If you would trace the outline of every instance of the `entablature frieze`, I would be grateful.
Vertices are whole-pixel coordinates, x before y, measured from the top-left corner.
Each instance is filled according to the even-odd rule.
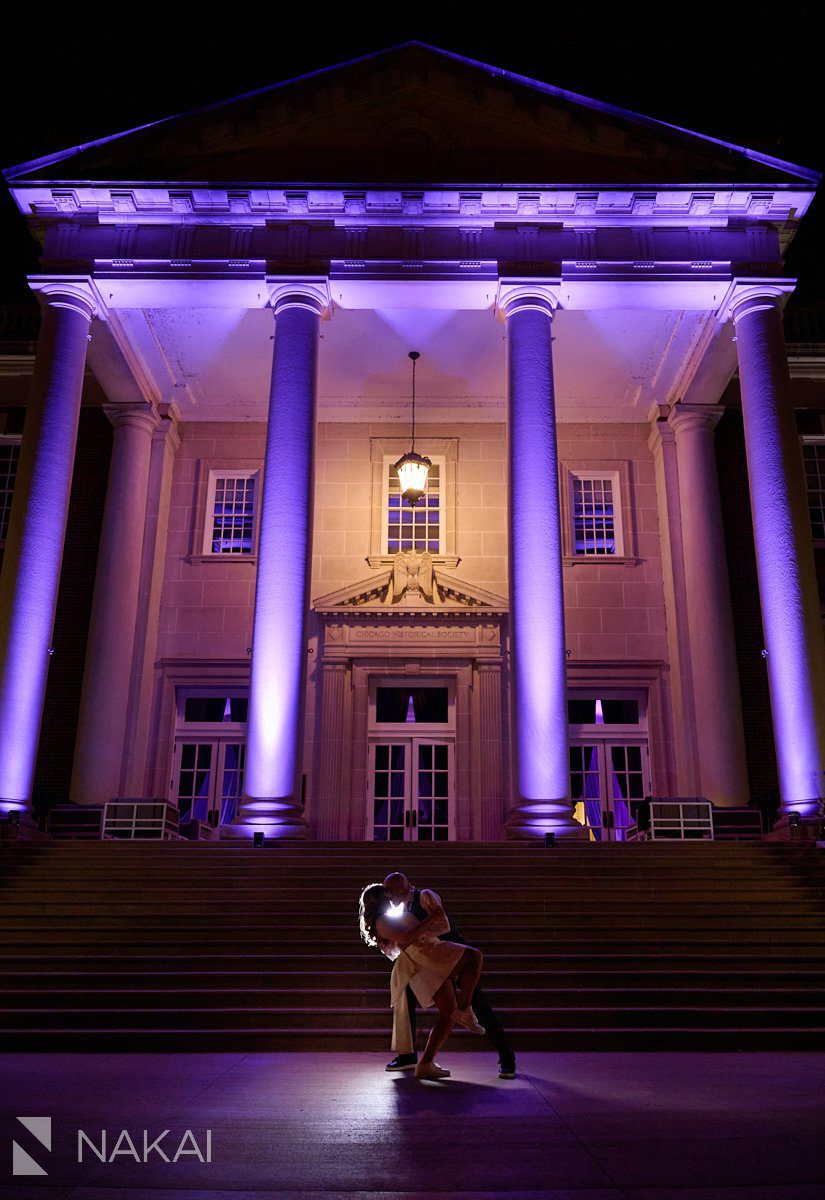
[[[469,242],[464,229],[430,225],[413,231],[404,226],[378,225],[362,231],[356,245],[348,229],[327,222],[300,227],[275,222],[242,230],[235,227],[196,223],[189,226],[159,223],[131,226],[55,222],[46,228],[42,266],[43,272],[90,274],[102,281],[122,279],[263,282],[267,276],[324,276],[340,288],[357,289],[375,281],[432,282],[463,279],[480,287],[487,283],[494,287],[499,276],[560,277],[573,281],[715,278],[757,272],[761,275],[781,273],[782,244],[777,229],[766,223],[753,227],[723,224],[698,231],[685,226],[638,230],[614,225],[582,231],[555,223],[532,227],[527,237],[524,227],[498,223],[478,231]]]
[[[476,659],[500,660],[502,652],[502,617],[481,616],[471,617],[466,614],[442,613],[436,619],[399,613],[378,618],[360,617],[349,619],[334,617],[325,619],[323,634],[323,662],[342,661],[355,657],[386,656],[395,652],[405,655],[470,655]]]

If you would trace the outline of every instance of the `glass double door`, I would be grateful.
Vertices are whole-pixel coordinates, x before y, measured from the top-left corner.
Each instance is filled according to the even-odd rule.
[[[454,837],[454,744],[450,739],[399,738],[371,741],[369,748],[367,815],[367,838],[378,841],[446,841]]]
[[[648,747],[646,741],[614,741],[594,738],[570,741],[570,770],[571,796],[576,806],[576,818],[589,827],[593,839],[597,841],[628,841],[637,837],[635,802],[644,800],[649,793]]]
[[[245,743],[236,739],[200,738],[177,741],[174,748],[172,786],[172,800],[177,804],[180,822],[197,819],[217,827],[233,821],[243,793],[245,758]]]

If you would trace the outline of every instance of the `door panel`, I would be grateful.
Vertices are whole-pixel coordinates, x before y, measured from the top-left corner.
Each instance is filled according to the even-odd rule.
[[[237,740],[210,739],[210,740],[178,742],[175,747],[172,786],[172,799],[178,808],[180,822],[196,819],[217,826],[232,822],[243,794],[245,762],[245,743]]]
[[[571,798],[582,805],[581,816],[595,840],[625,841],[636,838],[636,829],[631,802],[643,799],[649,793],[647,747],[645,742],[612,742],[591,739],[570,744],[570,770]]]
[[[245,743],[241,742],[223,743],[222,753],[219,821],[221,825],[232,823],[243,795],[245,764]]]
[[[451,821],[450,755],[451,745],[447,743],[427,743],[418,741],[417,746],[417,840],[436,841],[449,841]]]
[[[403,742],[377,743],[371,747],[370,791],[371,795],[371,828],[370,835],[372,840],[383,841],[400,841],[405,839],[405,816],[408,812],[407,798],[409,794],[407,770],[409,744]]]
[[[411,738],[370,744],[368,794],[367,835],[370,840],[385,841],[417,840],[428,841],[443,841],[451,838],[453,825],[452,742]]]
[[[207,820],[211,802],[213,779],[214,744],[210,742],[183,742],[176,747],[177,769],[174,785],[175,798],[179,812],[179,821],[195,819]]]

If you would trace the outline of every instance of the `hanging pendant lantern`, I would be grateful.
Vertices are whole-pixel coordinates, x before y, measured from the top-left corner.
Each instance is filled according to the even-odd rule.
[[[413,351],[408,354],[412,362],[412,443],[411,450],[402,456],[394,465],[393,469],[397,472],[402,497],[409,505],[414,507],[425,493],[429,471],[432,465],[431,460],[415,452],[415,380],[416,362],[420,356],[419,352]]]

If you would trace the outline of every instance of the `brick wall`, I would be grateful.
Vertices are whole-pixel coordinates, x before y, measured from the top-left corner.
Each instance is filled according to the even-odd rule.
[[[261,466],[264,452],[264,426],[247,424],[239,435],[236,426],[211,423],[183,425],[172,490],[159,656],[244,657],[251,636],[255,565],[238,557],[209,558],[201,555],[209,468],[252,469]],[[629,460],[636,561],[631,564],[586,561],[565,569],[565,597],[568,614],[568,647],[573,658],[667,658],[655,481],[645,425],[586,425],[561,425],[559,433],[559,458],[570,462]],[[321,423],[317,438],[312,597],[323,595],[369,576],[371,485],[370,437],[397,438],[398,427],[355,423]],[[507,534],[506,431],[503,423],[484,422],[473,425],[421,427],[416,443],[426,452],[428,438],[459,437],[456,470],[456,550],[461,560],[454,575],[497,594],[507,595]]]

